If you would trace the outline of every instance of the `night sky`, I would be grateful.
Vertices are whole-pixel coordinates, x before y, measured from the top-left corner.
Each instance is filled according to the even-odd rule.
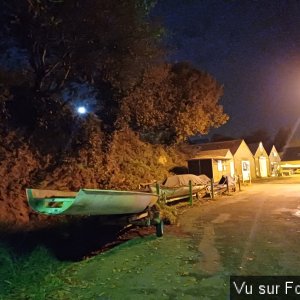
[[[238,137],[242,135],[246,135],[257,129],[264,129],[273,134],[282,126],[293,126],[300,115],[300,1],[280,1],[274,0],[268,1],[226,0],[159,0],[153,14],[158,16],[168,32],[167,44],[170,50],[168,58],[171,62],[188,61],[198,68],[207,72],[214,76],[218,82],[224,85],[224,94],[221,103],[231,119],[227,124],[212,132]]]

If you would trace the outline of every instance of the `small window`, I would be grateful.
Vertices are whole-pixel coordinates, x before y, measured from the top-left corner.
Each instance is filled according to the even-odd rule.
[[[243,171],[248,171],[249,169],[249,165],[247,161],[243,161],[242,164]]]
[[[218,171],[221,171],[219,172],[223,171],[223,167],[222,160],[218,160],[217,163],[218,167]]]

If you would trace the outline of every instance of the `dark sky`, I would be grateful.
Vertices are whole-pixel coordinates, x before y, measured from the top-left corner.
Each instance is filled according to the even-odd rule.
[[[293,126],[300,115],[300,1],[278,0],[263,1],[229,0],[159,0],[154,12],[160,18],[169,33],[167,43],[170,48],[169,59],[174,62],[179,61],[188,61],[198,68],[206,71],[215,77],[224,87],[224,95],[221,102],[225,110],[230,116],[230,121],[219,129],[212,132],[237,136],[248,134],[256,129],[265,129],[273,134],[282,126]]]

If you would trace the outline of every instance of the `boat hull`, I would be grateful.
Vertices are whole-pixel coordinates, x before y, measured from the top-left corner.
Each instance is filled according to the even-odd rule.
[[[160,195],[160,196],[168,200],[176,198],[176,199],[181,198],[188,198],[190,195],[190,190],[189,186],[175,187],[174,188],[161,186],[159,187]],[[192,194],[194,195],[202,191],[206,190],[206,186],[193,186],[192,189]],[[153,193],[155,192],[157,188],[154,186],[150,186],[151,192]]]
[[[102,190],[90,189],[82,189],[78,192],[66,192],[46,190],[28,189],[26,190],[28,202],[31,208],[39,213],[51,215],[110,215],[133,214],[139,213],[144,211],[149,207],[153,206],[157,202],[158,198],[157,194],[129,191]]]

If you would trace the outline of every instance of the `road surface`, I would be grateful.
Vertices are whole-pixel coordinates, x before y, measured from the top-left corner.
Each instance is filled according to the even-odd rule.
[[[208,276],[214,276],[218,274],[241,275],[300,275],[300,178],[295,177],[290,179],[260,183],[257,183],[245,188],[242,192],[213,201],[189,210],[181,216],[180,221],[183,231],[191,235],[200,255],[198,265],[200,271]]]

